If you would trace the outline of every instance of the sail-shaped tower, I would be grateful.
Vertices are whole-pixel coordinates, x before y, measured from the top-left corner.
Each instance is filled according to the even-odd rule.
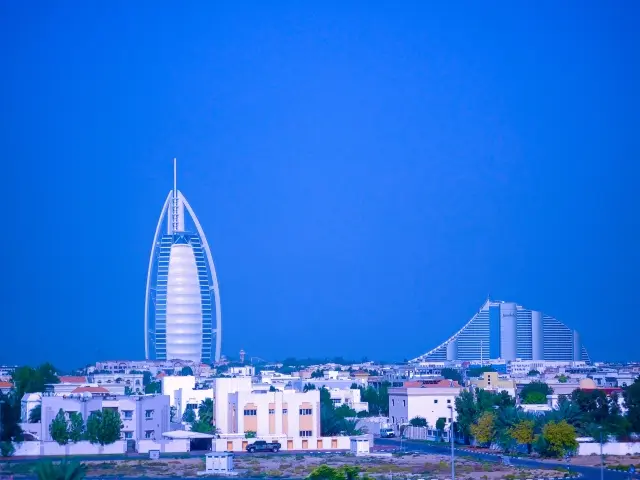
[[[220,299],[217,278],[210,248],[199,221],[189,203],[177,186],[177,166],[174,158],[174,184],[165,201],[155,230],[148,269],[145,302],[145,356],[151,360],[166,360],[177,359],[208,363],[220,360],[221,350],[221,318]]]

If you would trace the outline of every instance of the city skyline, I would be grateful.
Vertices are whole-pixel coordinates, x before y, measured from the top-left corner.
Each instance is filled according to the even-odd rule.
[[[155,231],[149,262],[146,287],[144,324],[145,330],[145,358],[161,360],[181,359],[209,363],[220,359],[222,331],[220,299],[217,276],[211,252],[204,232],[191,206],[177,186],[177,160],[173,159],[173,188],[166,197]],[[192,220],[193,229],[187,225],[187,218]]]
[[[181,165],[179,183],[204,228],[218,270],[224,315],[223,353],[247,352],[267,359],[300,356],[413,359],[456,332],[489,294],[543,311],[578,330],[592,360],[631,360],[637,354],[638,310],[640,169],[636,131],[640,121],[640,31],[636,26],[640,5],[511,3],[498,9],[427,2],[398,5],[258,3],[251,7],[213,2],[181,9],[162,1],[153,10],[137,3],[105,9],[96,4],[59,4],[36,10],[22,2],[7,2],[0,17],[0,39],[5,46],[0,115],[6,201],[0,249],[3,253],[2,332],[0,363],[39,363],[49,360],[61,368],[72,368],[99,358],[144,358],[143,308],[151,237],[171,180],[169,161],[177,156]]]

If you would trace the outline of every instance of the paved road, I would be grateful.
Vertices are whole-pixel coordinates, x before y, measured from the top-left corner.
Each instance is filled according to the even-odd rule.
[[[535,468],[552,468],[556,466],[560,466],[580,473],[584,476],[585,480],[601,480],[601,472],[599,467],[590,467],[569,465],[565,462],[545,462],[537,460],[516,458],[511,458],[511,465]],[[403,440],[402,444],[403,450],[424,452],[429,453],[450,454],[450,446],[437,446],[417,441]],[[471,452],[455,448],[455,454],[468,456],[490,462],[500,462],[502,457],[490,454]],[[604,480],[626,480],[631,479],[630,474],[623,472],[618,472],[604,469]],[[400,443],[399,439],[383,439],[375,438],[375,445],[400,447]],[[637,480],[639,476],[633,477]]]

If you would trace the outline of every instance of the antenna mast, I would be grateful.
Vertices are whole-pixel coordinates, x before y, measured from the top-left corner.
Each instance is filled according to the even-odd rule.
[[[178,232],[179,228],[179,216],[178,201],[177,178],[177,160],[175,157],[173,161],[174,171],[173,193],[172,202],[172,233]]]

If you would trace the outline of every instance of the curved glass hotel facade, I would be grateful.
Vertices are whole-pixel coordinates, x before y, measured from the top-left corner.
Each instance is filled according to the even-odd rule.
[[[579,334],[555,318],[538,311],[531,310],[511,302],[495,301],[487,300],[478,312],[457,333],[435,348],[413,360],[414,362],[429,361],[473,361],[495,359],[511,360],[590,361],[586,348],[582,345]]]
[[[162,209],[155,233],[149,262],[145,301],[145,355],[148,360],[166,360],[177,359],[208,363],[219,360],[221,345],[221,316],[218,283],[211,253],[205,235],[193,210],[184,196],[177,188],[175,177],[175,164],[174,160],[174,188],[169,192]]]

